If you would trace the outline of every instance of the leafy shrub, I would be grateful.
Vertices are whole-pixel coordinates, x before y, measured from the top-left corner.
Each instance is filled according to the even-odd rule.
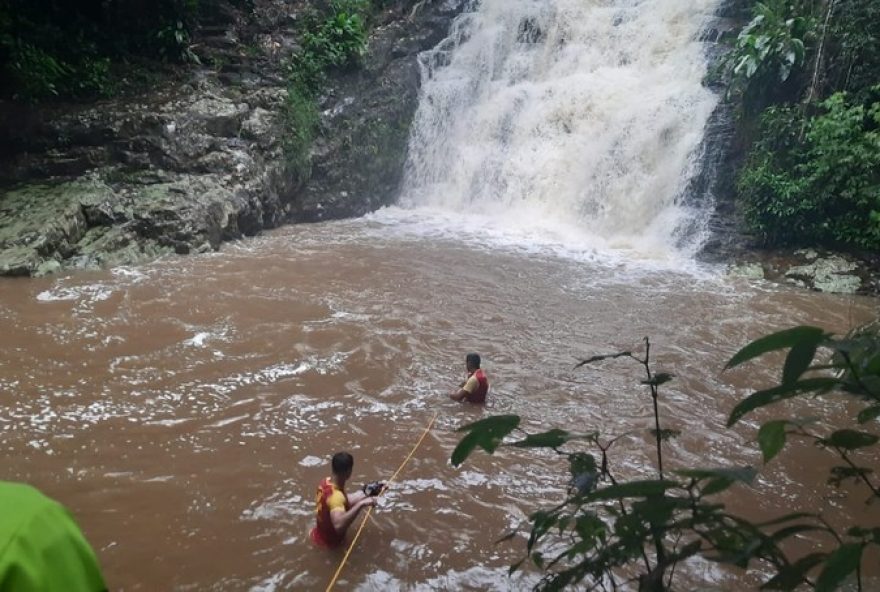
[[[37,47],[26,43],[17,42],[9,49],[10,57],[7,66],[18,96],[27,100],[32,100],[49,96],[57,96],[62,89],[64,81],[72,72],[70,66]]]
[[[199,58],[190,50],[190,36],[189,29],[183,22],[179,20],[161,27],[156,34],[156,50],[162,59],[170,61],[175,61],[199,63]]]
[[[331,15],[321,18],[314,14],[308,15],[301,33],[300,49],[293,57],[291,63],[291,82],[300,88],[301,92],[316,93],[324,83],[326,74],[330,69],[351,67],[357,65],[362,57],[366,41],[366,30],[365,17],[362,11],[367,4],[360,2],[339,2],[333,4]]]
[[[819,244],[870,249],[880,249],[880,86],[873,89],[875,99],[863,104],[851,103],[845,93],[837,93],[821,104],[822,113],[806,118],[795,107],[776,107],[766,110],[761,121],[761,133],[740,176],[738,184],[746,223],[766,244]]]
[[[292,57],[289,69],[288,100],[285,109],[288,132],[284,144],[286,157],[296,177],[301,181],[307,180],[310,173],[310,151],[318,121],[316,98],[326,80],[327,73],[333,69],[343,69],[353,67],[360,63],[366,44],[366,15],[370,5],[369,0],[337,0],[331,4],[329,13],[323,16],[317,13],[307,14],[300,32],[300,50]]]
[[[866,99],[865,92],[880,81],[880,10],[880,0],[838,0],[829,27],[829,48],[825,76],[831,89],[847,91],[858,100],[862,101]]]
[[[159,58],[168,61],[196,61],[195,56],[190,49],[191,33],[201,18],[220,15],[227,1],[239,6],[249,7],[250,0],[117,0],[111,2],[99,0],[83,0],[64,2],[53,0],[4,0],[0,5],[0,69],[5,75],[3,93],[30,100],[37,100],[57,96],[79,97],[110,94],[116,89],[111,81],[112,66],[131,57]]]
[[[76,66],[69,82],[71,89],[71,94],[75,96],[100,96],[104,97],[112,95],[115,89],[111,75],[111,61],[109,57],[86,57]]]
[[[111,60],[107,57],[100,57],[93,45],[84,41],[80,42],[77,52],[70,52],[70,56],[65,60],[41,48],[20,41],[16,39],[9,48],[9,58],[6,66],[16,98],[28,101],[37,101],[48,97],[63,96],[73,97],[94,96],[106,96],[112,93],[113,88],[111,82]]]
[[[768,0],[755,3],[751,20],[738,35],[734,49],[728,54],[726,63],[731,75],[730,95],[741,97],[745,107],[761,107],[778,89],[779,83],[788,81],[794,69],[804,66],[808,42],[814,37],[815,19],[811,16],[809,8],[805,2],[792,2],[788,0]]]
[[[651,431],[658,448],[657,478],[625,480],[615,476],[609,452],[620,437],[604,439],[596,432],[578,434],[556,429],[504,442],[519,427],[520,417],[512,415],[490,417],[460,428],[465,434],[452,454],[451,462],[457,467],[478,447],[491,454],[501,446],[550,449],[566,459],[571,478],[562,503],[531,513],[525,557],[510,568],[513,573],[528,559],[545,574],[536,590],[561,590],[581,582],[585,589],[638,589],[645,592],[662,592],[673,589],[676,565],[694,556],[747,569],[754,563],[762,564],[763,589],[791,591],[804,586],[823,592],[831,592],[854,576],[861,591],[862,566],[867,548],[880,546],[880,528],[862,520],[839,531],[815,511],[795,512],[757,524],[727,512],[714,496],[739,482],[752,481],[756,471],[748,467],[696,467],[663,474],[661,444],[676,432],[660,429],[656,401],[659,387],[673,376],[650,371],[648,339],[643,360],[628,352],[594,356],[577,366],[613,358],[633,358],[644,366],[655,409],[655,429]],[[811,442],[840,459],[840,464],[830,469],[829,484],[839,487],[847,481],[870,490],[869,503],[880,501],[880,487],[871,468],[859,465],[858,451],[876,446],[880,437],[857,426],[875,422],[880,415],[880,338],[875,331],[865,331],[840,340],[815,327],[797,327],[763,337],[742,348],[727,364],[728,369],[773,351],[788,349],[779,385],[752,393],[733,408],[728,420],[728,428],[756,410],[786,399],[834,394],[857,401],[856,426],[828,431],[816,421],[782,418],[763,423],[757,437],[765,463],[776,457],[793,437]],[[788,541],[809,532],[828,535],[830,549],[791,559],[784,549]],[[822,348],[833,353],[830,364],[815,357]],[[517,533],[512,532],[498,541],[513,539]]]
[[[318,121],[318,110],[313,98],[299,91],[295,88],[290,88],[284,110],[286,133],[283,144],[285,154],[290,171],[299,182],[308,181],[311,171],[310,151]]]

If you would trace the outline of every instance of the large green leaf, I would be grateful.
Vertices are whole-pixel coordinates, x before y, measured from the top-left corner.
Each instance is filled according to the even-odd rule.
[[[668,489],[674,488],[678,486],[676,482],[665,480],[638,480],[614,485],[597,490],[585,498],[589,501],[593,501],[635,497],[645,497],[655,495],[661,495]]]
[[[672,518],[673,514],[680,506],[680,500],[664,495],[647,497],[643,500],[633,502],[631,507],[633,514],[637,516],[644,522],[656,525],[664,524]]]
[[[530,552],[539,539],[551,529],[558,522],[558,515],[554,513],[545,511],[537,511],[530,516],[533,526],[527,544],[527,550]]]
[[[758,435],[758,442],[762,452],[764,462],[767,463],[779,453],[785,444],[786,438],[786,434],[785,430],[788,422],[785,420],[775,420],[763,424],[759,430]]]
[[[707,496],[722,492],[727,489],[735,483],[735,480],[725,477],[718,477],[708,480],[701,490],[702,495]]]
[[[663,384],[672,380],[674,375],[670,373],[661,372],[654,375],[648,380],[641,381],[642,385],[654,386],[658,386]]]
[[[810,326],[800,326],[774,333],[760,338],[750,343],[737,352],[726,365],[724,369],[729,369],[754,358],[769,352],[792,347],[803,343],[807,344],[811,343],[818,346],[826,335],[822,329]]]
[[[731,427],[745,415],[755,409],[809,392],[823,393],[829,391],[839,384],[837,379],[829,377],[818,377],[805,379],[789,384],[785,384],[761,391],[757,391],[736,405],[728,418],[727,427]]]
[[[782,380],[783,384],[791,384],[798,380],[801,376],[809,367],[817,350],[818,342],[806,340],[794,344],[788,354],[784,363]]]
[[[586,512],[576,518],[575,530],[586,545],[587,548],[591,548],[598,542],[604,540],[608,525],[595,514],[591,512]]]
[[[771,539],[776,542],[781,541],[792,536],[806,532],[823,531],[827,532],[827,527],[807,524],[796,524],[777,530],[771,535]]]
[[[459,466],[471,453],[475,448],[479,447],[491,454],[497,449],[504,437],[517,428],[520,422],[520,417],[516,415],[502,415],[487,418],[467,425],[457,430],[469,432],[459,443],[453,451],[451,459],[453,466]]]
[[[569,458],[570,471],[573,477],[586,473],[595,473],[597,469],[596,459],[591,454],[584,452],[578,452],[570,455]]]
[[[732,467],[710,468],[681,470],[675,471],[676,474],[698,480],[711,479],[727,479],[747,483],[751,483],[757,473],[755,469],[748,466],[742,467]]]
[[[866,423],[880,416],[880,405],[875,405],[862,410],[858,415],[858,423]]]
[[[706,481],[701,487],[701,495],[711,495],[725,490],[736,482],[751,483],[757,473],[757,471],[751,467],[747,467],[716,468],[683,470],[675,471],[679,475],[692,478],[701,481]]]
[[[866,478],[869,474],[873,472],[871,468],[854,466],[836,466],[831,468],[828,483],[836,487],[840,487],[844,482],[850,479],[857,481]]]
[[[596,355],[589,358],[581,361],[575,365],[573,369],[576,369],[587,364],[607,359],[611,359],[628,356],[631,356],[631,352],[627,351],[615,353],[600,355]]]
[[[833,432],[828,438],[823,438],[820,442],[825,445],[848,450],[853,450],[873,445],[880,440],[876,435],[865,432],[856,431],[854,430],[844,429]]]
[[[815,592],[832,592],[853,572],[857,569],[860,563],[863,547],[862,543],[851,543],[842,545],[829,556],[815,586]]]
[[[791,565],[783,566],[775,576],[761,586],[760,590],[776,590],[791,591],[797,588],[800,584],[804,582],[806,575],[811,569],[823,561],[827,555],[823,553],[814,553],[801,558]]]
[[[799,519],[808,518],[814,519],[818,516],[816,514],[801,512],[795,512],[778,517],[767,521],[753,524],[757,527],[763,527],[772,526]]]
[[[570,433],[564,430],[558,429],[553,429],[546,432],[528,435],[525,439],[512,443],[513,446],[524,448],[536,448],[543,447],[556,448],[569,441],[573,437]]]

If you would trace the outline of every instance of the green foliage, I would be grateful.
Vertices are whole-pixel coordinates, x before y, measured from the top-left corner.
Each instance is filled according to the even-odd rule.
[[[758,434],[758,443],[762,453],[764,462],[767,463],[779,453],[785,445],[786,439],[786,434],[785,430],[788,422],[785,420],[779,420],[764,423],[761,427]]]
[[[70,76],[71,70],[70,66],[42,50],[29,44],[16,41],[13,46],[8,48],[10,55],[7,67],[20,96],[27,99],[58,95],[65,79]]]
[[[466,436],[462,439],[452,454],[452,462],[454,466],[458,466],[469,456],[472,451],[478,447],[491,454],[497,449],[504,437],[519,426],[520,417],[512,415],[494,416],[465,426],[458,431],[467,431]]]
[[[827,437],[820,440],[820,443],[826,446],[843,449],[848,451],[871,446],[877,443],[878,437],[873,434],[847,429],[842,429],[834,432]]]
[[[843,544],[826,560],[824,568],[816,584],[816,592],[831,592],[839,587],[850,574],[856,571],[859,566],[864,545],[856,543]]]
[[[841,90],[849,92],[859,102],[865,102],[867,93],[871,87],[877,84],[880,77],[880,11],[880,0],[837,0],[833,17],[829,23],[828,50],[823,74],[831,91]]]
[[[54,97],[85,97],[110,95],[117,90],[112,73],[131,60],[140,61],[144,58],[175,62],[197,60],[191,49],[191,34],[201,18],[217,16],[228,3],[249,9],[250,0],[81,0],[62,2],[55,0],[6,0],[0,4],[0,70],[3,74],[1,93],[29,101],[36,101]]]
[[[76,74],[70,81],[72,88],[72,94],[76,96],[98,96],[105,97],[114,94],[115,86],[111,74],[111,61],[109,57],[100,57],[96,56],[84,58],[78,65],[76,69]]]
[[[880,42],[880,0],[770,0],[753,4],[752,20],[740,33],[724,64],[731,84],[727,95],[738,103],[745,139],[750,145],[745,165],[739,176],[738,189],[745,226],[765,244],[824,246],[854,250],[876,250],[880,244],[880,200],[878,119],[880,115]],[[803,98],[808,104],[796,105]]]
[[[748,345],[735,354],[724,368],[729,369],[769,352],[785,348],[792,348],[796,345],[805,344],[811,344],[815,347],[820,344],[826,335],[821,329],[805,326],[777,332],[758,339]]]
[[[324,15],[314,12],[307,14],[300,29],[300,48],[292,58],[289,67],[288,100],[285,109],[287,132],[284,144],[286,158],[295,176],[302,182],[307,180],[311,171],[310,152],[319,119],[316,99],[325,82],[327,73],[333,69],[345,69],[359,64],[366,46],[366,15],[370,5],[369,0],[336,0],[330,4],[329,13]]]
[[[731,75],[730,95],[740,97],[746,107],[763,104],[779,83],[787,81],[795,68],[800,68],[805,64],[806,45],[812,39],[816,21],[810,13],[809,3],[786,0],[767,0],[755,3],[753,10],[753,18],[742,30],[738,36],[733,50],[728,54],[726,63]]]
[[[768,109],[762,117],[761,135],[740,175],[738,185],[747,226],[767,244],[812,244],[869,249],[880,249],[880,86],[873,88],[873,99],[863,104],[851,102],[845,93],[836,93],[821,104],[821,112],[806,119],[794,108],[779,107]]]
[[[170,61],[187,61],[199,63],[199,58],[190,50],[190,34],[188,29],[183,22],[179,20],[175,22],[167,24],[158,30],[155,36],[155,47],[156,51],[161,58]]]
[[[874,421],[880,414],[880,338],[875,330],[865,330],[843,339],[836,339],[814,327],[798,327],[762,338],[743,349],[732,360],[744,361],[772,351],[789,348],[789,356],[797,349],[812,351],[809,362],[802,372],[832,372],[832,374],[814,378],[799,379],[776,387],[784,390],[787,398],[809,393],[811,389],[802,389],[797,386],[810,380],[824,382],[820,392],[841,394],[858,399],[865,406],[855,415],[859,425]],[[866,487],[872,492],[869,502],[880,500],[880,489],[871,479],[872,469],[857,465],[850,453],[860,449],[874,447],[880,439],[876,434],[848,428],[836,429],[825,435],[808,430],[806,426],[790,420],[772,420],[761,425],[758,438],[766,462],[775,456],[787,443],[787,434],[810,440],[840,457],[845,464],[831,468],[828,483],[840,487],[847,479]],[[880,543],[873,535],[874,530],[859,525],[849,528],[844,536],[834,532],[838,547],[825,558],[813,558],[803,572],[824,561],[824,566],[815,584],[815,590],[833,590],[838,588],[847,577],[858,570],[864,548],[869,545]],[[776,402],[781,398],[755,400],[756,393],[738,405],[730,415],[729,426],[747,413]],[[831,364],[815,364],[814,360],[817,347],[832,351]]]
[[[331,6],[331,13],[322,17],[314,13],[307,15],[304,25],[301,30],[300,49],[292,58],[290,68],[291,83],[299,88],[300,92],[314,94],[318,92],[324,83],[326,74],[329,70],[336,68],[342,69],[359,64],[366,44],[366,29],[365,14],[369,3],[355,0],[333,2]]]
[[[303,182],[307,181],[311,173],[311,165],[310,152],[319,119],[317,106],[313,98],[300,92],[296,88],[290,87],[284,111],[286,133],[283,142],[284,151],[290,171],[298,181]]]
[[[529,559],[544,575],[536,590],[560,590],[578,584],[588,589],[622,589],[637,581],[640,592],[673,590],[675,565],[695,555],[747,569],[759,564],[765,579],[760,589],[792,591],[806,587],[824,591],[836,590],[851,577],[859,578],[865,549],[880,545],[880,528],[856,524],[839,533],[820,516],[807,512],[794,512],[757,524],[726,512],[724,505],[711,498],[739,483],[750,483],[757,473],[752,467],[690,468],[674,471],[674,478],[661,476],[659,448],[664,430],[654,429],[658,447],[658,478],[622,480],[614,475],[609,452],[618,439],[603,440],[597,432],[576,434],[556,428],[503,443],[519,427],[519,416],[490,417],[461,428],[466,434],[452,454],[456,467],[479,447],[492,454],[498,447],[547,448],[568,459],[571,481],[563,502],[532,513],[524,558],[510,567],[511,574]],[[819,393],[836,393],[862,401],[864,408],[856,414],[861,425],[880,417],[880,338],[875,331],[863,331],[840,340],[816,327],[797,327],[768,335],[749,344],[732,357],[725,368],[733,368],[771,352],[788,350],[778,385],[752,394],[734,407],[727,425],[780,400]],[[843,428],[830,430],[828,434],[813,433],[813,423],[789,418],[764,422],[757,439],[766,463],[779,454],[792,437],[810,440],[844,462],[830,471],[829,483],[838,487],[845,481],[855,481],[869,489],[873,502],[880,498],[880,490],[872,480],[872,469],[857,465],[851,453],[878,445],[879,437],[868,431]],[[786,554],[787,541],[810,532],[822,533],[835,542],[828,552],[816,552],[791,560]],[[649,378],[641,383],[649,387],[655,405],[658,386],[673,378],[669,373],[652,373],[649,364],[650,343],[646,340],[646,356],[641,360],[629,352],[592,356],[577,366],[622,357],[633,358],[645,366]],[[816,363],[817,353],[831,350],[831,362]],[[498,542],[514,539],[515,531]]]
[[[112,85],[110,79],[111,62],[109,58],[96,56],[93,50],[83,49],[80,56],[74,56],[77,61],[66,61],[39,48],[16,40],[9,49],[10,57],[6,66],[17,98],[29,101],[34,101],[48,97],[61,96],[79,97],[84,96],[106,96],[112,93]]]

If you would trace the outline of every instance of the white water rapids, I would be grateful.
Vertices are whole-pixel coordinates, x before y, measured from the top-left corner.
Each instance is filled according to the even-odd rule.
[[[704,129],[719,99],[701,84],[708,65],[704,44],[697,40],[720,0],[484,0],[456,20],[450,36],[435,49],[422,55],[423,90],[412,134],[401,206],[454,215],[462,229],[482,228],[486,233],[499,233],[565,245],[576,250],[623,250],[640,259],[689,258],[705,238],[705,219],[712,206],[711,195],[685,202],[686,189],[699,167]]]

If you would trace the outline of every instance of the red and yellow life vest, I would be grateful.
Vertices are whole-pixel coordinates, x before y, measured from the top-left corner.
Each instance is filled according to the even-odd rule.
[[[478,385],[475,391],[467,396],[467,401],[473,403],[485,403],[485,402],[489,387],[488,379],[482,369],[476,369],[472,375],[477,380]]]
[[[312,541],[321,546],[333,548],[340,545],[344,540],[344,534],[339,534],[333,525],[330,513],[330,508],[328,504],[328,500],[333,493],[338,490],[332,482],[331,478],[327,477],[319,485],[317,489],[316,500],[316,526],[311,530],[310,534]],[[345,498],[345,510],[349,510],[349,504],[347,496]]]

